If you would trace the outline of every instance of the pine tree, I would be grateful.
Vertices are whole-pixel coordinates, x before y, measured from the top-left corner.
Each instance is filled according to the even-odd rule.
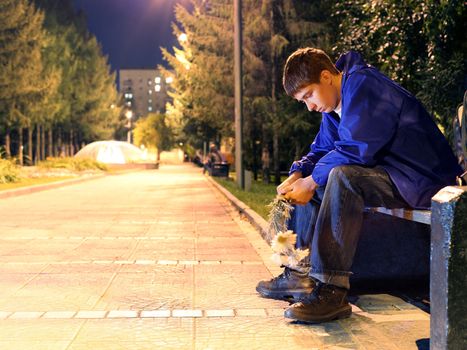
[[[5,135],[5,151],[7,156],[11,156],[10,140],[11,130],[15,128],[21,128],[31,122],[31,116],[26,112],[31,108],[36,96],[44,91],[47,87],[41,76],[43,69],[41,57],[41,50],[45,45],[45,33],[42,28],[44,15],[26,0],[5,0],[0,3],[0,41],[0,65],[2,69],[0,73],[0,125]]]

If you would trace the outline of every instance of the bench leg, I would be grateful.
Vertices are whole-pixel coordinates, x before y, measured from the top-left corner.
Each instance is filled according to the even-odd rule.
[[[430,299],[431,312],[430,335],[430,350],[453,349],[467,349],[467,275],[466,271],[467,265],[467,187],[445,187],[432,198],[431,235]]]

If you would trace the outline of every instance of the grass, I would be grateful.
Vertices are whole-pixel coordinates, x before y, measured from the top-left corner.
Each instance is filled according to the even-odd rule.
[[[14,189],[29,186],[44,184],[65,180],[72,178],[76,178],[77,177],[69,176],[65,176],[61,177],[54,177],[32,178],[22,178],[18,180],[18,182],[5,183],[1,183],[0,186],[0,191]]]
[[[17,165],[17,160],[13,159],[0,159],[0,191],[14,189],[23,187],[50,183],[65,180],[72,178],[76,178],[76,175],[83,171],[90,170],[92,171],[97,170],[107,170],[106,165],[87,159],[63,158],[49,158],[45,161],[39,162],[38,167],[22,167]]]
[[[39,168],[50,169],[50,168],[57,169],[67,169],[73,171],[96,170],[100,170],[107,171],[108,167],[104,164],[91,159],[85,158],[78,158],[70,157],[58,158],[48,157],[47,160],[39,162],[38,165]]]
[[[251,191],[247,192],[239,188],[236,182],[232,179],[228,179],[216,177],[212,178],[236,197],[247,205],[266,220],[268,220],[269,210],[268,204],[272,202],[276,195],[276,185],[272,184],[265,184],[260,181],[252,181],[252,186]]]

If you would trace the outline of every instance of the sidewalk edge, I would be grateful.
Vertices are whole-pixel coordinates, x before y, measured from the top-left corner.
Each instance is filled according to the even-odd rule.
[[[10,198],[25,195],[43,191],[67,186],[105,177],[108,174],[99,174],[97,175],[85,176],[85,177],[54,182],[46,184],[39,185],[27,186],[15,189],[0,191],[0,199],[6,198]]]
[[[268,240],[268,225],[267,221],[258,214],[243,202],[236,197],[226,189],[215,181],[211,177],[207,176],[206,179],[223,194],[234,207],[247,218],[250,223],[259,232],[262,237],[269,245],[270,243]]]

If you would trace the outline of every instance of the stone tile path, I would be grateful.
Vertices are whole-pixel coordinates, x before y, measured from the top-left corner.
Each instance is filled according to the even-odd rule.
[[[289,303],[260,298],[255,291],[256,283],[281,271],[269,261],[271,250],[251,225],[241,218],[222,196],[201,174],[200,170],[189,166],[163,166],[158,170],[111,176],[75,185],[19,197],[0,200],[0,349],[113,349],[273,349],[277,347],[292,349],[417,349],[429,336],[429,315],[395,297],[387,295],[361,295],[354,306],[352,318],[320,325],[305,325],[284,320],[283,311]]]

